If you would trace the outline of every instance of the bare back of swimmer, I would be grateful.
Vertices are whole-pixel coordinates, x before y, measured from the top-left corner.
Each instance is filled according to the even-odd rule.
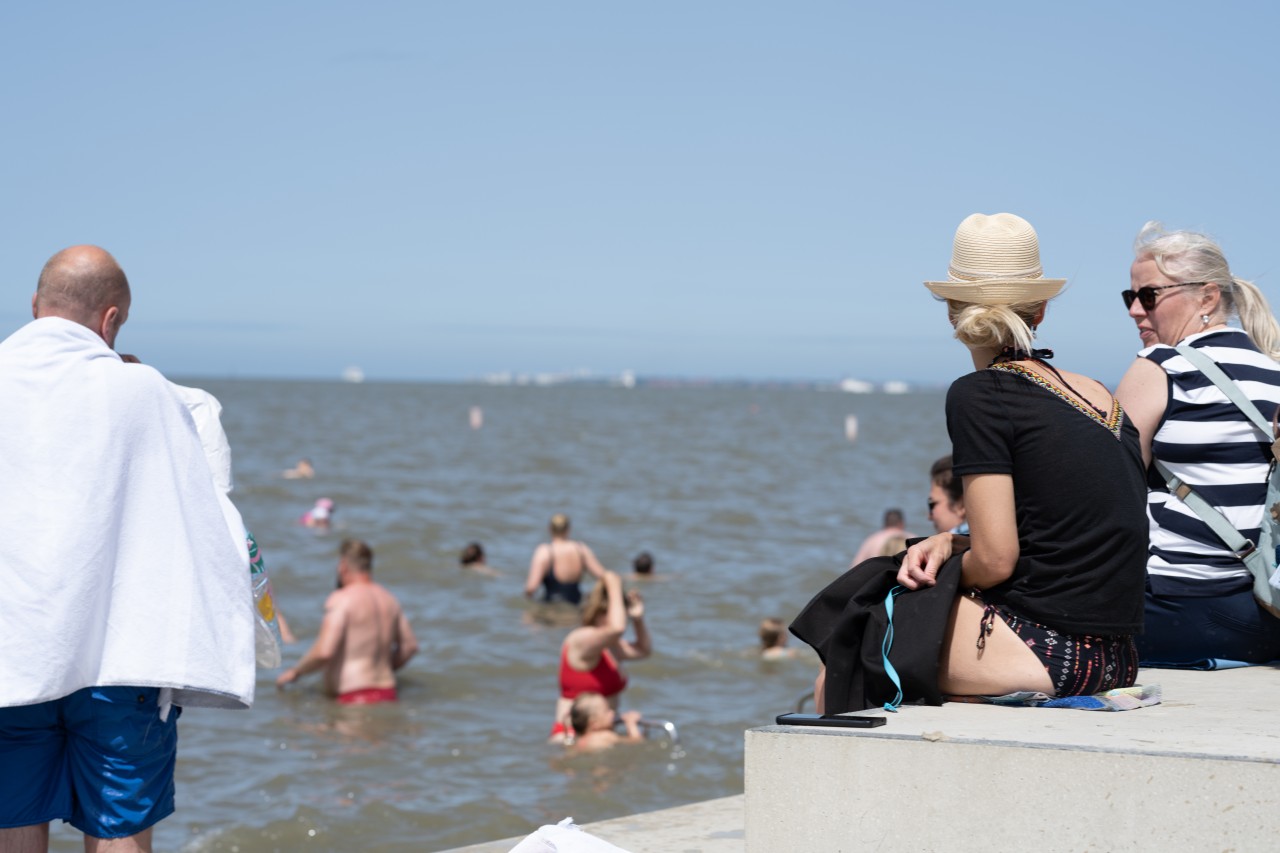
[[[563,600],[574,605],[581,601],[579,586],[583,573],[589,573],[598,580],[602,579],[606,570],[588,546],[583,543],[569,539],[570,522],[567,516],[557,513],[550,521],[551,542],[538,545],[532,557],[524,591],[526,597],[533,597],[540,587],[544,588],[544,599],[549,600]]]
[[[418,649],[417,641],[399,603],[391,593],[372,579],[372,549],[360,540],[346,540],[341,545],[338,573],[339,588],[328,597],[319,633],[312,647],[295,667],[283,672],[276,683],[281,687],[312,671],[324,670],[325,691],[342,703],[355,704],[395,700],[395,671],[403,667]]]

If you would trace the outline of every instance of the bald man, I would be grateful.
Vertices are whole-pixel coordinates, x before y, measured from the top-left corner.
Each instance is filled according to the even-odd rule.
[[[182,706],[249,707],[254,683],[253,626],[242,521],[228,501],[220,501],[190,414],[159,372],[142,365],[126,365],[113,348],[132,304],[129,282],[113,257],[98,246],[75,246],[54,255],[41,271],[32,303],[34,319],[0,344],[0,672],[0,852],[25,853],[47,850],[50,820],[66,820],[84,833],[86,851],[150,851],[153,826],[173,811],[176,722]]]

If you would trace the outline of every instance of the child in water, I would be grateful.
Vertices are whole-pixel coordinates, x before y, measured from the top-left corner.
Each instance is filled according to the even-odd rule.
[[[603,750],[622,743],[638,743],[645,740],[638,725],[642,715],[637,711],[627,711],[619,715],[600,693],[585,692],[576,697],[570,709],[569,717],[574,737],[571,743],[577,752],[594,752]],[[626,735],[619,735],[614,729],[619,720],[625,725]]]
[[[787,636],[783,622],[777,618],[771,617],[762,620],[759,629],[759,634],[761,645],[760,657],[764,660],[774,660],[795,657],[795,650],[786,648]]]
[[[328,498],[322,498],[317,500],[314,506],[301,517],[300,523],[308,527],[327,530],[331,527],[331,516],[335,509],[334,502]]]

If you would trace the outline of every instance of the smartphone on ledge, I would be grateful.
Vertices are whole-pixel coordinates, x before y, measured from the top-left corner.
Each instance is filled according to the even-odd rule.
[[[872,728],[885,725],[886,717],[880,716],[824,715],[799,713],[787,713],[776,716],[776,724],[783,725],[864,728]]]

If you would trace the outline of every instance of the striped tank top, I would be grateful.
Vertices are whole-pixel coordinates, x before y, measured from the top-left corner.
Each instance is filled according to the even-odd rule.
[[[1161,344],[1142,350],[1138,355],[1159,364],[1169,376],[1169,402],[1152,441],[1152,455],[1217,508],[1247,538],[1257,543],[1261,527],[1270,462],[1270,442],[1214,384],[1171,346]],[[1187,581],[1244,581],[1250,577],[1246,567],[1192,510],[1170,492],[1153,465],[1149,472],[1148,512],[1150,532],[1148,568],[1149,575]],[[1223,329],[1188,336],[1182,343],[1195,347],[1210,357],[1231,377],[1265,417],[1270,418],[1280,404],[1280,364],[1258,351],[1243,330]]]

